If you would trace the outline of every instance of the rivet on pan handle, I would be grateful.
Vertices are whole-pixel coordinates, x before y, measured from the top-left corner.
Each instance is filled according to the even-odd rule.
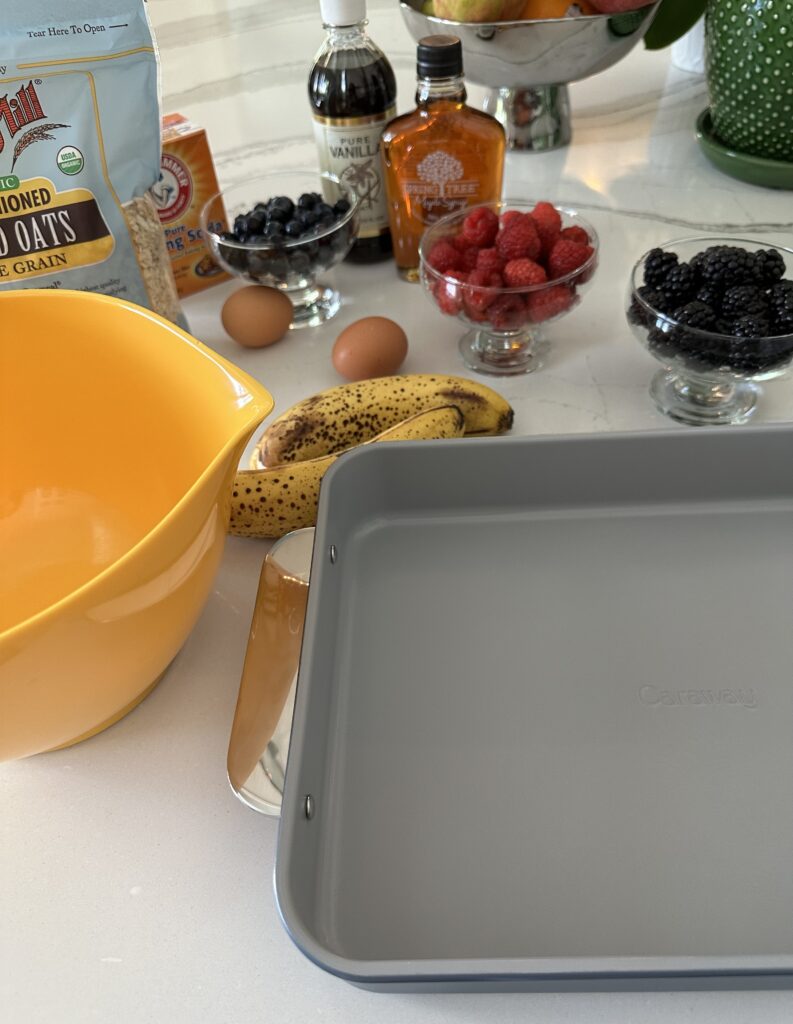
[[[249,806],[263,813],[277,815],[280,811],[294,699],[294,690],[304,627],[314,528],[291,532],[274,544],[263,563],[229,745],[227,765],[230,784],[238,797]]]

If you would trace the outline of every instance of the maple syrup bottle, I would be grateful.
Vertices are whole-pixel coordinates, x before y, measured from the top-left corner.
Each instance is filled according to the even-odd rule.
[[[426,227],[443,216],[467,206],[500,199],[506,144],[504,129],[494,117],[467,106],[463,74],[462,45],[455,36],[438,35],[423,38],[418,44],[416,109],[391,121],[384,131],[381,143],[394,254],[400,276],[413,281],[418,279],[418,243]]]
[[[332,173],[354,190],[361,200],[358,236],[347,260],[368,263],[390,258],[392,250],[379,145],[384,126],[395,115],[396,81],[392,68],[385,56],[367,35],[365,0],[320,0],[320,9],[327,36],[316,57],[309,79],[308,89],[321,168]]]

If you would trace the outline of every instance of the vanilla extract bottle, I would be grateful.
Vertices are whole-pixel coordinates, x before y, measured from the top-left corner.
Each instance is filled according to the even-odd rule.
[[[367,264],[391,257],[392,247],[379,145],[383,127],[395,116],[396,82],[392,68],[382,51],[372,42],[366,31],[366,10],[364,0],[320,0],[321,15],[327,36],[316,57],[310,74],[308,88],[321,169],[332,173],[355,192],[361,201],[358,234],[347,260]]]

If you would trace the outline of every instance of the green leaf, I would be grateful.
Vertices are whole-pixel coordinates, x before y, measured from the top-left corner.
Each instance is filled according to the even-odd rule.
[[[707,0],[663,0],[655,17],[649,29],[644,38],[644,42],[647,49],[656,50],[669,46],[691,29],[704,13],[706,8]]]

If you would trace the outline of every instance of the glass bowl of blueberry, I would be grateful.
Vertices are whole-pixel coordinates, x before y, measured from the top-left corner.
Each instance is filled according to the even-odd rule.
[[[277,288],[287,293],[294,306],[293,328],[315,326],[333,317],[341,306],[341,297],[335,288],[316,279],[347,256],[357,234],[359,201],[354,191],[329,172],[283,171],[245,181],[216,194],[204,206],[201,216],[202,227],[214,258],[225,270],[249,282]]]
[[[717,237],[698,237],[671,241],[649,251],[635,264],[627,292],[627,318],[635,336],[663,366],[651,383],[650,392],[658,408],[669,417],[690,425],[743,424],[754,412],[759,391],[758,383],[786,375],[793,362],[793,250],[781,246],[741,239]]]

